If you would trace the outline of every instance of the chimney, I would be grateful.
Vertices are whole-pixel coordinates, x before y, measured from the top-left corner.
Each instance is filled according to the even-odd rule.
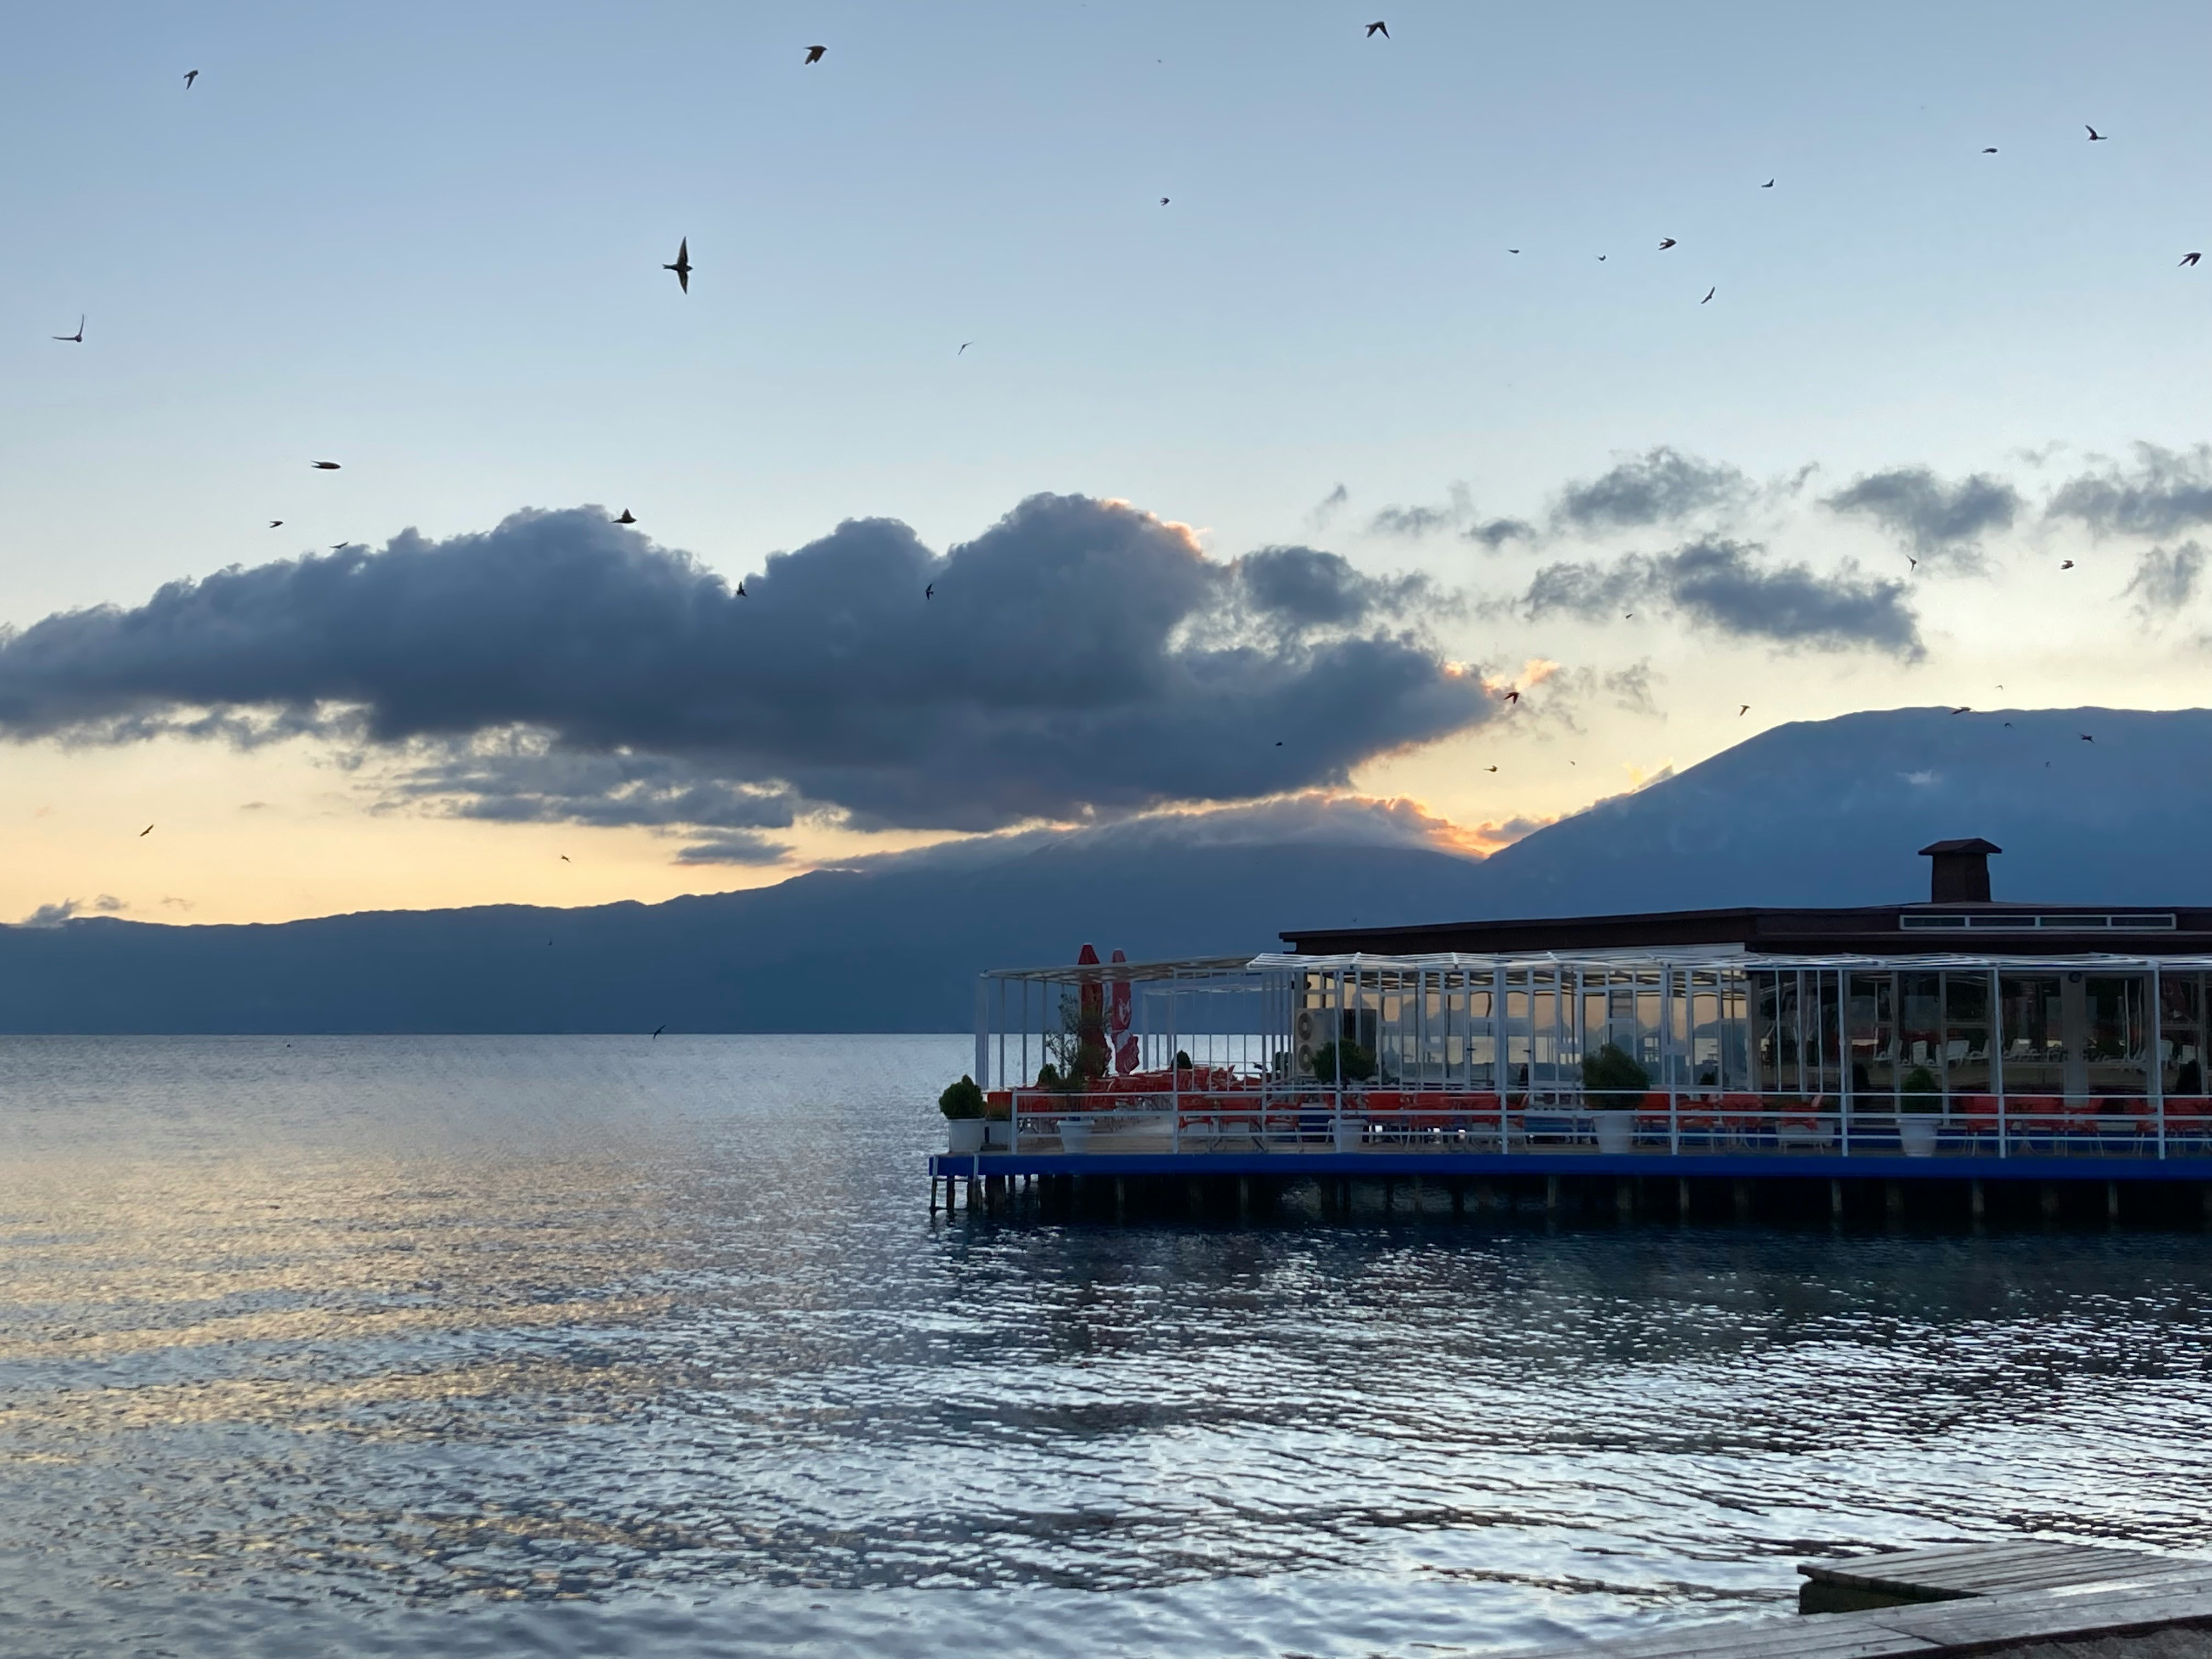
[[[1990,902],[1990,886],[1987,858],[2003,850],[1985,839],[1975,838],[1940,841],[1920,849],[1920,855],[1932,859],[1929,902],[1935,904]]]

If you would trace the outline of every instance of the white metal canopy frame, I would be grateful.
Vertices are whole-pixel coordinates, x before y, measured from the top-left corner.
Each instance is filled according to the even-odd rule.
[[[2212,1098],[2204,1088],[2212,956],[2016,953],[1770,956],[1722,946],[1626,951],[1407,956],[1272,954],[1006,970],[983,975],[978,992],[976,1078],[1009,1107],[1018,1149],[1027,1134],[1049,1139],[1069,1113],[1092,1113],[1079,1131],[1188,1150],[1194,1112],[1209,1145],[1245,1139],[1261,1149],[1316,1139],[1315,1109],[1325,1111],[1335,1149],[1419,1144],[1452,1149],[1607,1142],[1593,1117],[1615,1116],[1609,1150],[1926,1151],[1941,1132],[1943,1150],[2151,1155],[2212,1152]],[[1038,1086],[1039,1069],[1085,1018],[1119,996],[1133,1043],[1107,1074]],[[1644,1092],[1586,1089],[1583,1063],[1610,1046],[1635,1063]]]

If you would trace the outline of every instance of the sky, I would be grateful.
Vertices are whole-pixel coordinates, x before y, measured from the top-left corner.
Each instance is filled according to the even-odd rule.
[[[599,902],[721,890],[942,838],[1287,797],[1361,799],[1442,843],[1480,850],[1784,722],[1901,705],[2195,707],[2205,700],[2212,265],[2212,138],[2201,117],[2212,13],[2185,4],[1873,6],[1826,12],[1733,6],[823,4],[101,6],[8,10],[0,46],[25,70],[0,108],[0,685],[1,918],[103,911],[157,921],[264,921],[368,908]],[[684,237],[696,268],[687,294],[663,268]]]

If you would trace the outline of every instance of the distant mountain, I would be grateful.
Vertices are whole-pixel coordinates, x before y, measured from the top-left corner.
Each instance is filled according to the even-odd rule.
[[[45,928],[0,927],[0,1030],[10,1032],[345,1032],[966,1030],[973,1024],[975,975],[986,967],[1066,962],[1085,939],[1142,957],[1276,949],[1282,928],[1762,903],[1856,904],[1924,896],[1928,873],[1914,849],[1936,838],[1984,835],[2007,849],[1991,866],[1997,897],[2083,902],[2212,904],[2212,710],[1952,714],[1913,708],[1778,726],[1683,773],[1551,825],[1482,863],[1416,845],[1420,826],[1376,811],[1217,813],[899,854],[750,891],[571,909],[510,907],[351,915],[270,926],[162,926],[96,917]]]
[[[1954,713],[1940,708],[1874,712],[1774,727],[1682,773],[1551,825],[1497,854],[1482,866],[1479,915],[1505,916],[1595,914],[1747,904],[1867,905],[1927,897],[1928,866],[1916,849],[1937,839],[1981,835],[2005,849],[1991,864],[1993,896],[2001,899],[2094,903],[2212,903],[2212,711],[2054,710]]]

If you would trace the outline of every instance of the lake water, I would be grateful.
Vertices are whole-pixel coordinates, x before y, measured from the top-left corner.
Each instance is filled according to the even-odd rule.
[[[965,1038],[6,1039],[0,1069],[0,1649],[49,1655],[944,1654],[1414,1656],[1479,1651],[1788,1607],[1796,1559],[1844,1547],[2027,1534],[2199,1551],[2212,1546],[2212,1249],[2195,1234],[1875,1235],[1415,1221],[1058,1227],[929,1218],[921,1158],[943,1136],[933,1097],[969,1060]]]

